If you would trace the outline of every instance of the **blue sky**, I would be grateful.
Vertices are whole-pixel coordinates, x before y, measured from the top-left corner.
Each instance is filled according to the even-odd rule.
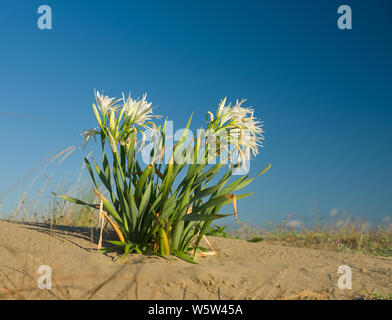
[[[159,114],[167,115],[177,129],[183,127],[191,111],[195,112],[194,125],[199,124],[208,110],[215,110],[220,99],[227,96],[229,100],[248,98],[247,103],[264,122],[265,143],[260,155],[251,164],[251,175],[272,162],[271,170],[248,187],[255,195],[239,202],[240,219],[257,223],[282,220],[288,213],[296,217],[312,215],[313,202],[317,202],[320,216],[325,216],[334,208],[344,208],[350,213],[376,222],[392,213],[392,153],[391,149],[392,91],[392,4],[388,1],[303,1],[69,1],[18,1],[0,0],[0,93],[1,146],[0,169],[0,200],[9,207],[24,190],[44,160],[71,145],[80,145],[82,140],[79,134],[83,129],[95,126],[91,105],[95,87],[112,96],[120,96],[123,91],[139,97],[146,92]],[[53,30],[39,30],[37,26],[37,8],[43,4],[51,5],[53,15]],[[353,30],[339,30],[337,26],[337,8],[344,3],[352,6]],[[87,152],[76,151],[55,170],[66,175],[78,170]],[[20,179],[25,182],[10,189]]]

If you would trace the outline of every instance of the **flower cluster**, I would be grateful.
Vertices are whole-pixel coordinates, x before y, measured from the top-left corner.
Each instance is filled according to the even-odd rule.
[[[244,167],[253,153],[255,157],[258,153],[258,148],[262,146],[263,134],[262,123],[255,118],[253,109],[241,106],[246,100],[237,101],[232,107],[231,103],[226,105],[226,97],[219,104],[218,108],[215,115],[209,110],[208,115],[207,126],[204,132],[205,145],[209,147],[208,159],[214,160],[219,154],[223,159],[227,153],[230,164],[237,164]],[[82,146],[84,148],[91,138],[99,134],[103,133],[107,138],[113,151],[117,153],[117,144],[127,142],[130,132],[139,132],[143,137],[139,149],[143,151],[145,146],[147,127],[152,132],[150,140],[153,140],[153,136],[160,137],[160,135],[154,135],[156,128],[153,119],[161,117],[153,114],[152,103],[146,100],[146,95],[143,95],[141,99],[133,99],[129,94],[127,98],[123,94],[122,99],[111,98],[96,91],[95,95],[97,106],[93,103],[93,107],[99,126],[93,129],[86,130],[80,135],[84,136],[85,140]],[[163,147],[161,145],[159,154],[161,158]]]
[[[219,104],[216,114],[216,119],[211,112],[207,112],[210,116],[210,123],[212,128],[215,132],[212,134],[214,139],[216,138],[222,147],[227,148],[227,144],[230,144],[234,146],[234,151],[239,154],[240,161],[243,165],[245,161],[250,159],[250,152],[252,152],[255,157],[258,153],[258,148],[262,146],[263,134],[262,123],[255,118],[253,109],[242,107],[242,105],[246,100],[237,101],[233,107],[230,102],[227,106],[225,97]]]
[[[118,100],[115,100],[115,98],[109,98],[108,96],[104,96],[99,93],[99,91],[95,91],[96,102],[97,102],[99,109],[104,116],[106,115],[109,110]]]
[[[93,129],[86,129],[81,134],[85,139],[82,145],[83,149],[93,136],[95,140],[95,135],[100,134],[99,127],[106,134],[113,150],[116,150],[116,145],[122,133],[118,130],[120,126],[120,122],[124,116],[124,121],[121,127],[123,129],[124,133],[130,129],[135,129],[135,125],[139,126],[143,126],[148,123],[154,118],[161,118],[157,115],[153,115],[151,103],[146,101],[146,95],[145,93],[141,100],[131,99],[130,94],[126,100],[124,93],[122,99],[110,98],[102,94],[98,91],[95,91],[96,106],[94,103],[93,108],[99,124],[100,126]],[[106,117],[109,121],[106,126]],[[116,113],[118,113],[118,117],[116,119]]]
[[[209,229],[212,221],[232,215],[219,213],[223,206],[232,204],[234,217],[237,221],[237,200],[250,196],[252,193],[234,194],[270,169],[270,163],[254,177],[245,176],[229,182],[233,176],[246,169],[251,151],[256,156],[262,139],[261,123],[254,118],[252,109],[242,107],[244,100],[236,102],[234,106],[226,105],[226,99],[222,100],[215,115],[208,111],[209,121],[197,131],[197,138],[189,131],[192,115],[188,120],[187,125],[173,135],[173,126],[166,120],[162,126],[156,126],[153,121],[160,116],[153,115],[151,103],[147,102],[145,94],[141,99],[135,100],[130,97],[121,99],[111,98],[96,91],[93,110],[98,124],[96,128],[83,131],[82,135],[85,139],[84,146],[98,134],[101,144],[101,166],[93,159],[84,158],[85,163],[95,187],[94,192],[98,199],[93,204],[65,195],[58,195],[64,200],[99,210],[102,236],[103,218],[110,222],[120,241],[109,241],[123,250],[124,255],[132,253],[166,256],[172,254],[186,261],[194,263],[197,256],[207,254],[199,248],[200,242]],[[210,166],[219,156],[221,164],[226,157],[220,150],[225,146],[229,152],[230,167],[219,165]],[[140,149],[148,157],[140,159]],[[144,136],[139,146],[138,134]],[[144,145],[147,135],[151,143]],[[221,169],[226,171],[223,175],[219,174]],[[109,154],[106,142],[110,144]],[[101,248],[101,238],[97,247]],[[162,162],[163,157],[169,161]],[[177,141],[172,143],[173,136]],[[216,254],[213,250],[209,254]]]
[[[123,99],[125,107],[125,115],[126,119],[132,123],[135,123],[139,125],[142,125],[147,122],[152,120],[154,118],[160,118],[160,116],[152,114],[152,102],[148,103],[146,100],[146,94],[144,94],[141,100],[132,99],[129,95],[126,101],[123,94]]]

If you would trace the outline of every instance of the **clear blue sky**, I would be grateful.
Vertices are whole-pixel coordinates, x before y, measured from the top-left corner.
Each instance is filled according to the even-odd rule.
[[[392,153],[391,149],[392,129],[392,5],[390,1],[303,0],[291,1],[58,1],[42,0],[28,1],[0,0],[0,118],[1,122],[0,193],[5,204],[13,195],[4,191],[33,170],[46,158],[71,145],[81,145],[80,131],[95,125],[91,107],[94,87],[112,96],[120,96],[122,91],[138,96],[146,92],[160,114],[167,115],[177,128],[182,127],[191,112],[195,111],[195,126],[225,95],[231,100],[246,98],[258,117],[264,121],[265,145],[259,157],[251,163],[251,174],[255,173],[268,163],[273,163],[269,173],[255,181],[247,190],[255,192],[254,196],[240,201],[239,208],[242,220],[263,223],[267,218],[276,222],[286,215],[307,216],[312,214],[313,201],[317,201],[320,215],[326,215],[334,208],[345,208],[350,212],[375,221],[392,214]],[[43,4],[51,5],[53,13],[53,30],[39,30],[37,26],[37,8]],[[353,30],[337,29],[337,8],[344,3],[352,6]],[[57,170],[78,170],[86,152],[76,151]],[[12,192],[19,195],[22,185]]]

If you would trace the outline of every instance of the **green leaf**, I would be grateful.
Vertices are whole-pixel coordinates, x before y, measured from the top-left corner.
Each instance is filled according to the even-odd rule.
[[[102,171],[98,165],[95,161],[96,160],[93,160],[96,171],[102,182],[109,191],[111,191],[111,187],[110,183],[107,178],[105,174]]]
[[[199,199],[201,199],[208,196],[213,193],[219,189],[219,185],[217,185],[205,189],[195,194],[194,196],[189,203],[191,203]]]
[[[247,241],[249,242],[256,243],[264,240],[265,239],[258,237],[256,237],[250,240]]]
[[[252,182],[255,178],[260,176],[265,173],[270,169],[271,165],[272,164],[269,164],[259,173],[255,176],[249,179],[244,179],[237,184],[233,187],[228,186],[228,187],[224,189],[219,193],[225,193],[223,194],[234,192],[241,189],[245,187]]]
[[[195,180],[195,185],[198,185],[206,181],[206,182],[217,174],[222,167],[223,165],[219,163],[217,164],[216,164],[201,175]]]
[[[214,198],[208,201],[199,207],[194,210],[193,209],[193,213],[201,212],[205,212],[212,207],[216,207],[221,206],[219,207],[226,205],[233,202],[231,198],[227,198],[224,194],[224,196],[220,196],[216,198]],[[254,193],[249,193],[245,194],[236,196],[237,201],[238,200],[249,196],[253,194]]]
[[[98,188],[94,175],[94,174],[91,167],[89,160],[85,157],[84,160],[87,168],[89,172],[94,184],[96,188]]]
[[[88,206],[97,209],[99,209],[99,204],[90,204],[78,199],[74,198],[64,195],[58,195],[54,193],[52,193],[56,196],[65,200],[76,204]]]
[[[142,195],[142,196],[139,207],[139,214],[142,215],[147,207],[147,205],[150,201],[151,192],[152,190],[153,180],[151,180],[148,184],[145,191]]]
[[[118,246],[124,247],[126,244],[121,242],[122,241],[107,241],[107,242],[115,245]]]
[[[196,261],[191,258],[186,254],[178,250],[176,250],[172,253],[176,256],[190,263],[195,264],[199,264]]]
[[[223,218],[234,215],[232,214],[200,214],[194,213],[196,214],[191,213],[191,214],[184,215],[182,218],[182,220],[187,221],[201,221],[214,220]]]
[[[137,204],[140,204],[141,200],[142,193],[147,179],[153,167],[152,165],[148,165],[141,175],[136,187],[135,198]]]

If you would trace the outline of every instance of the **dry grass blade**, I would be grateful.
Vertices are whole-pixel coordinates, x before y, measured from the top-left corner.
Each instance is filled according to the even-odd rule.
[[[119,239],[122,243],[125,243],[125,240],[121,232],[118,227],[110,218],[106,212],[102,210],[103,211],[101,211],[104,216],[109,222],[115,231]],[[96,190],[94,190],[94,192],[100,199],[102,203],[103,200],[103,196]]]
[[[227,198],[232,200],[232,203],[235,217],[235,221],[237,221],[237,210],[236,199],[236,195],[232,194],[227,194],[226,197]]]
[[[203,235],[203,238],[211,250],[211,251],[215,251],[214,250],[211,244],[205,235]]]
[[[117,226],[110,218],[105,211],[102,211],[102,212],[104,216],[109,222],[115,231],[117,235],[118,236],[120,241],[123,243],[125,243],[125,240],[121,232]]]
[[[210,251],[208,252],[201,252],[197,254],[197,256],[202,257],[204,257],[216,255],[216,252],[214,251]]]
[[[77,149],[74,147],[70,150],[60,159],[59,164],[60,164],[72,153]]]
[[[103,202],[102,200],[100,201],[99,216],[100,234],[98,245],[97,249],[100,250],[102,245],[102,240],[103,226],[104,222],[103,207]]]
[[[50,158],[50,162],[52,162],[62,155],[63,154],[70,150],[76,148],[73,146],[71,146],[63,150],[56,155],[51,159]]]

